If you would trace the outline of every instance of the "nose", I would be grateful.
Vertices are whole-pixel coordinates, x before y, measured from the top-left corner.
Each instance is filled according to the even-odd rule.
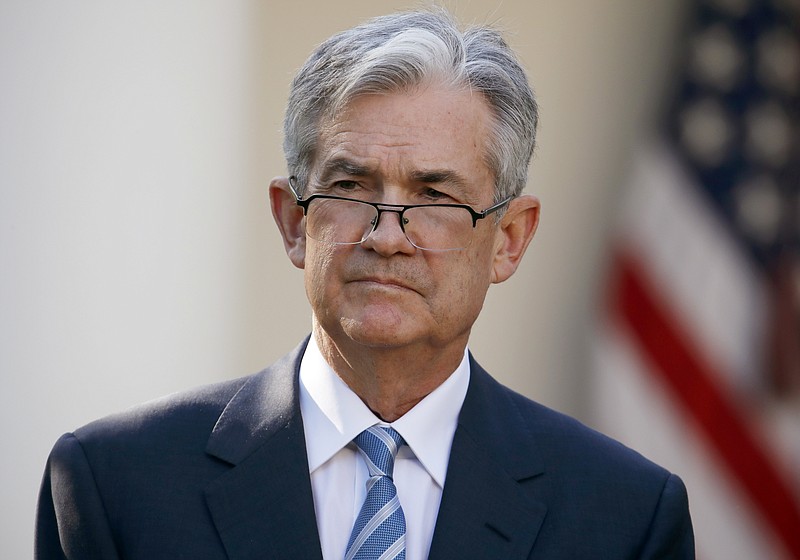
[[[378,213],[375,219],[376,221],[371,232],[362,243],[365,248],[373,250],[384,256],[388,256],[397,253],[402,253],[411,254],[417,249],[408,239],[403,229],[401,222],[401,211],[395,209],[381,208]]]

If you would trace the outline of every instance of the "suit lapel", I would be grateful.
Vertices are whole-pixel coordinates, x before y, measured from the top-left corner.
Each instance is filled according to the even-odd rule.
[[[544,469],[523,422],[504,390],[472,358],[470,386],[462,408],[451,452],[447,476],[430,553],[430,560],[453,558],[501,558],[509,560],[528,558],[546,513],[546,506],[527,491],[521,482],[540,476]]]
[[[291,354],[248,381],[229,403],[215,426],[207,446],[209,454],[232,465],[231,469],[210,484],[205,493],[210,512],[230,559],[283,558],[321,559],[301,416],[299,411],[298,378],[299,362],[307,340]],[[497,558],[516,560],[528,558],[546,514],[546,506],[525,489],[523,483],[543,474],[543,466],[514,404],[505,392],[478,364],[471,360],[471,379],[453,442],[447,477],[429,556],[430,560],[456,558]]]
[[[231,560],[246,560],[260,558],[322,558],[316,523],[301,416],[299,412],[298,377],[299,360],[305,347],[305,342],[298,349],[266,370],[251,378],[233,398],[221,415],[207,444],[207,453],[234,466],[206,488],[206,501],[222,541]]]

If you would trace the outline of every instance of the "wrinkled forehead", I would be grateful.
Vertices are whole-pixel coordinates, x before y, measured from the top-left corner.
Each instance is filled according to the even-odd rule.
[[[479,168],[485,168],[493,176],[488,155],[490,142],[493,136],[495,120],[490,107],[481,93],[437,84],[428,84],[408,90],[357,95],[335,113],[323,118],[320,125],[316,152],[312,165],[313,173],[318,174],[333,169],[359,174],[371,165],[377,165],[373,158],[393,154],[413,158],[417,169],[447,169],[453,165],[474,173]],[[360,158],[369,161],[354,161]]]

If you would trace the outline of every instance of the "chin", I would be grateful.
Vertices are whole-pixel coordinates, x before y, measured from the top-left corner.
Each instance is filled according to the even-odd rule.
[[[361,345],[378,348],[387,348],[408,345],[419,337],[414,336],[420,329],[418,325],[409,325],[409,316],[400,316],[396,314],[374,313],[367,312],[366,316],[356,317],[342,317],[339,322],[343,332],[348,338]]]

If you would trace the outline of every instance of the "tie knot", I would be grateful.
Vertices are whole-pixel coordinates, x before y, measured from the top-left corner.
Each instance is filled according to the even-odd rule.
[[[366,459],[367,465],[371,476],[385,476],[392,477],[395,458],[399,447],[405,443],[401,435],[391,427],[372,426],[362,432],[353,440],[356,444]]]

